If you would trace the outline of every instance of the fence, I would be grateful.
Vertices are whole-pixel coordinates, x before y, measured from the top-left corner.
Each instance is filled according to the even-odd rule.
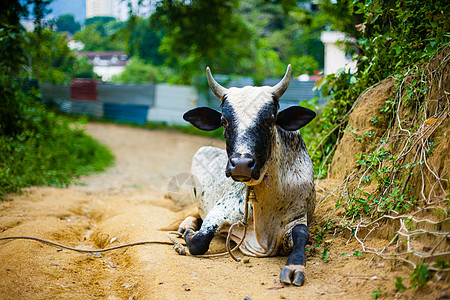
[[[128,122],[141,124],[147,121],[162,122],[172,125],[187,125],[182,118],[184,112],[198,106],[207,106],[219,110],[220,102],[209,89],[203,93],[199,92],[192,86],[187,86],[163,84],[125,84],[97,83],[92,99],[86,99],[88,93],[81,91],[74,91],[74,88],[82,89],[84,84],[73,84],[69,86],[41,83],[40,86],[44,101],[53,104],[61,110],[68,113],[83,114],[107,118],[121,122]],[[294,105],[298,105],[300,101],[322,96],[318,91],[313,91],[314,82],[310,81],[302,82],[295,80],[291,80],[290,86],[280,100],[280,108],[283,109]],[[253,79],[244,77],[234,78],[224,75],[215,75],[217,81],[227,87],[233,86],[238,87],[253,85]],[[266,79],[262,85],[275,85],[280,79]],[[79,95],[84,100],[76,99]]]
[[[68,86],[66,85],[57,85],[45,83],[41,83],[40,86],[44,101],[54,105],[61,110],[68,113],[83,114],[107,118],[121,122],[126,122],[142,124],[146,122],[149,108],[153,106],[155,101],[155,84],[121,84],[97,83],[94,93],[79,93],[78,89],[87,88],[80,84]]]

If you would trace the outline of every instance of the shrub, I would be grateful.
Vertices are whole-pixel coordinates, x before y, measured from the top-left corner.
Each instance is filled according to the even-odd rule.
[[[48,111],[41,103],[36,100],[37,92],[33,91],[27,94],[22,91],[18,82],[14,82],[7,87],[6,76],[0,76],[0,83],[3,89],[8,95],[10,102],[15,104],[13,108],[3,105],[0,110],[0,199],[7,193],[20,191],[24,187],[35,185],[66,186],[72,181],[73,176],[78,176],[85,174],[104,170],[113,160],[113,156],[108,149],[86,134],[77,126],[73,129],[68,119]]]

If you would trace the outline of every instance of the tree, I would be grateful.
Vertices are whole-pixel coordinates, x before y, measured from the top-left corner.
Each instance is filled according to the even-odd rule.
[[[55,22],[56,27],[58,32],[68,32],[72,34],[73,34],[81,29],[81,24],[80,26],[79,22],[75,21],[74,16],[70,14],[66,14],[58,17]]]
[[[161,44],[161,40],[163,36],[163,32],[161,30],[157,30],[152,27],[149,19],[144,19],[141,17],[131,16],[126,25],[122,30],[122,34],[128,41],[128,54],[131,56],[137,56],[145,62],[154,65],[160,65],[165,61],[165,56],[159,53],[159,48]]]
[[[74,77],[77,78],[89,78],[91,79],[97,76],[94,72],[93,69],[93,64],[89,62],[88,58],[84,56],[82,56],[76,61],[74,69]]]
[[[126,67],[124,71],[119,75],[113,77],[113,80],[119,82],[135,82],[139,83],[160,82],[165,82],[169,81],[170,71],[167,67],[161,66],[156,67],[151,64],[146,63],[141,59],[137,57],[133,57],[130,62]]]
[[[216,0],[207,1],[195,0],[189,2],[183,1],[162,0],[156,11],[152,16],[152,23],[154,27],[165,31],[159,51],[167,56],[165,63],[179,73],[182,81],[189,82],[193,74],[204,71],[205,65],[211,65],[216,73],[229,73],[233,71],[242,70],[242,74],[247,74],[251,71],[244,63],[246,58],[251,59],[252,34],[243,19],[235,14],[239,2],[235,0],[228,1]]]
[[[20,18],[28,15],[28,11],[25,5],[23,5],[18,1],[6,1],[0,11],[0,74],[10,76],[16,75],[21,70],[20,65],[25,62],[25,53],[22,47],[24,39],[24,30],[20,23]]]
[[[116,22],[109,22],[108,24],[104,24],[100,22],[95,23],[87,26],[83,29],[79,31],[74,34],[73,39],[81,42],[85,44],[84,51],[97,51],[120,50],[125,50],[125,42],[114,38],[114,34],[118,29],[113,26]]]
[[[164,63],[180,75],[180,82],[189,83],[193,75],[204,71],[205,66],[210,65],[216,73],[236,74],[252,76],[257,84],[261,83],[264,78],[283,76],[287,63],[293,63],[296,67],[294,71],[296,76],[306,72],[311,73],[315,69],[323,66],[323,46],[319,39],[320,33],[329,22],[320,12],[309,12],[304,8],[298,8],[295,1],[274,1],[247,0],[243,1],[203,1],[199,0],[185,1],[161,0],[155,14],[151,18],[153,27],[164,33],[158,52],[166,56]]]
[[[27,54],[23,46],[25,42],[25,31],[20,22],[20,18],[30,15],[34,15],[38,33],[42,18],[48,10],[46,6],[50,2],[43,0],[29,0],[25,2],[14,0],[3,3],[0,12],[0,89],[2,92],[0,94],[0,135],[14,135],[21,131],[23,118],[22,113],[24,106],[25,98],[21,90],[19,75],[23,69],[23,65],[27,63]],[[28,9],[31,4],[33,8],[32,14]]]
[[[85,21],[85,26],[88,26],[96,23],[99,22],[103,24],[110,23],[108,22],[115,21],[115,19],[114,17],[104,16],[95,16],[97,17],[87,18]]]
[[[330,22],[323,12],[315,10],[311,8],[299,7],[289,1],[285,2],[273,1],[245,0],[247,1],[241,1],[239,12],[253,28],[259,39],[266,39],[270,49],[274,50],[278,54],[281,61],[285,64],[292,63],[294,75],[299,75],[306,72],[311,74],[314,69],[323,68],[324,61],[323,49],[323,45],[320,40],[320,34]],[[309,68],[304,62],[311,63]],[[285,10],[289,7],[289,11]]]
[[[27,54],[28,62],[28,66],[31,71],[32,76],[42,82],[61,83],[68,83],[72,77],[74,72],[74,65],[77,59],[71,50],[67,47],[66,34],[56,33],[48,29],[43,29],[40,34],[33,32],[26,32],[26,41],[23,46]]]

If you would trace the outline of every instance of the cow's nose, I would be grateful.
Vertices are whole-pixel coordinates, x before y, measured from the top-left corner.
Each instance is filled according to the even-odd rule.
[[[231,176],[233,180],[238,181],[249,181],[252,177],[252,172],[255,166],[256,162],[253,157],[230,157],[227,167],[226,174],[229,178]]]

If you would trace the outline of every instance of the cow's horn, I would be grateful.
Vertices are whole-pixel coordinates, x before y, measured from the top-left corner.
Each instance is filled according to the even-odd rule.
[[[223,101],[223,96],[226,94],[227,90],[227,89],[216,82],[212,75],[209,67],[207,67],[206,70],[208,83],[210,88],[216,96],[217,97],[222,101]]]
[[[277,99],[278,99],[284,94],[288,87],[290,82],[291,76],[291,65],[289,64],[287,68],[286,72],[284,76],[280,82],[274,86],[273,87],[273,92]]]

